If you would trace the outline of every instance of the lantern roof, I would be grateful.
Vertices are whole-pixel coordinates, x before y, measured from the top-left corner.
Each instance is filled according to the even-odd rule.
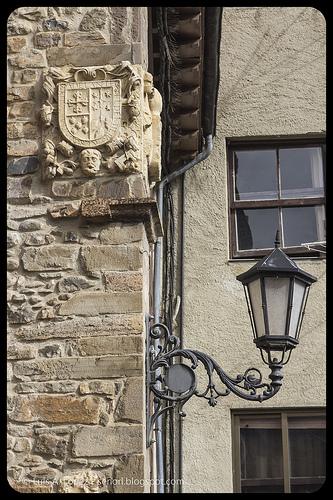
[[[267,275],[280,273],[283,274],[294,275],[297,277],[310,284],[318,280],[315,277],[299,268],[296,263],[292,260],[279,248],[275,248],[269,255],[264,257],[260,260],[251,268],[247,271],[237,276],[236,279],[244,283],[251,281],[262,274]]]

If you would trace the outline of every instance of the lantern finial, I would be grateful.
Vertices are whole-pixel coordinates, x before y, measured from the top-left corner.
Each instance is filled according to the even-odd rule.
[[[274,244],[275,244],[275,248],[280,248],[281,244],[280,235],[280,230],[278,229],[276,233],[276,236]]]

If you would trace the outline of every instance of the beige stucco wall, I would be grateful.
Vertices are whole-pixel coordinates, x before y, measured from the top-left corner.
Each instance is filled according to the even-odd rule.
[[[258,366],[267,378],[269,371],[263,364],[258,350],[254,348],[242,285],[234,277],[251,267],[254,261],[230,262],[228,252],[228,215],[226,181],[226,160],[225,137],[266,136],[324,133],[325,127],[325,19],[318,10],[310,8],[225,8],[223,14],[220,65],[220,81],[217,112],[217,128],[212,155],[187,174],[185,186],[185,299],[184,346],[204,351],[213,356],[231,376],[242,373],[250,366]],[[201,399],[193,398],[185,406],[187,416],[184,420],[183,448],[184,450],[184,492],[233,492],[232,467],[231,409],[240,408],[299,407],[325,406],[325,260],[299,259],[297,263],[305,270],[315,275],[319,280],[311,288],[299,346],[293,353],[290,362],[284,369],[285,377],[281,391],[272,399],[261,404],[246,401],[232,395],[221,399],[214,409]]]

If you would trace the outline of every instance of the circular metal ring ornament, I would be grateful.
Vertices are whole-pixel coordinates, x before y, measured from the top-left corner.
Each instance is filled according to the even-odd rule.
[[[196,385],[196,377],[194,371],[189,366],[182,363],[172,365],[167,369],[165,377],[165,385],[169,390],[178,394],[182,395],[182,398],[190,392],[194,392]]]

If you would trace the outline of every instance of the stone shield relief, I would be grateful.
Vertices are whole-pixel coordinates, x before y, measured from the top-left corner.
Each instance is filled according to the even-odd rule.
[[[127,61],[114,66],[109,65],[101,67],[77,68],[69,67],[51,68],[44,74],[43,87],[44,98],[40,112],[42,127],[42,145],[41,150],[42,178],[46,180],[64,176],[71,177],[94,177],[116,175],[142,174],[145,179],[151,183],[160,180],[160,148],[161,126],[160,122],[161,98],[158,92],[152,85],[152,76],[139,65],[132,65]]]
[[[67,140],[71,143],[78,146],[89,148],[100,146],[115,138],[121,127],[121,103],[120,80],[112,81],[98,81],[70,83],[58,83],[59,123],[60,131]]]

